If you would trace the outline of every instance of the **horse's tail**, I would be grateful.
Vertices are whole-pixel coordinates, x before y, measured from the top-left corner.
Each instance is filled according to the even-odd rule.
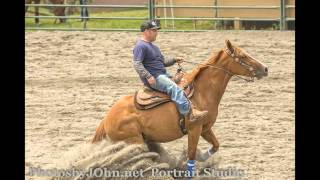
[[[102,140],[102,139],[106,137],[106,132],[104,128],[104,121],[102,121],[96,130],[96,132],[91,142],[91,143],[95,143]]]

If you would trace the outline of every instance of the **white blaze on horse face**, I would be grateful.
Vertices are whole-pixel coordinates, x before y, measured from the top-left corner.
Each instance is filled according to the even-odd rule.
[[[244,50],[241,49],[241,52],[244,53],[242,54],[248,58],[246,58],[249,62],[248,64],[254,67],[249,67],[252,68],[251,71],[254,69],[255,69],[255,74],[259,76],[258,79],[260,79],[262,74],[262,76],[267,76],[268,72],[268,67],[264,64],[250,55],[249,53]]]
[[[266,67],[266,65],[265,65],[261,62],[255,58],[250,55],[249,53],[244,50],[241,49],[241,51],[247,58],[248,56],[249,61],[252,61],[259,64],[264,67]]]

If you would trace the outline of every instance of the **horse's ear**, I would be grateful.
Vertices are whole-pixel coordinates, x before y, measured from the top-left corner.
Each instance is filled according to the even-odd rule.
[[[233,52],[233,47],[231,43],[227,38],[225,41],[225,43],[228,49],[232,52]]]

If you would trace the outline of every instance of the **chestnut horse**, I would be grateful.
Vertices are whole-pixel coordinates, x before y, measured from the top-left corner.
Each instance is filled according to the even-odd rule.
[[[57,16],[65,16],[65,7],[54,7],[53,10],[54,15]],[[40,4],[40,0],[25,0],[25,4],[32,4],[30,3],[34,2],[34,4]],[[64,0],[48,0],[53,4],[64,4]],[[35,16],[39,16],[39,7],[35,7]],[[64,18],[59,18],[59,22],[62,23],[63,23],[67,20]],[[39,22],[39,18],[35,18],[35,23],[38,24]],[[25,14],[28,10],[28,6],[25,6]],[[55,21],[56,23],[56,20]]]
[[[200,110],[208,110],[208,116],[200,121],[190,122],[184,122],[188,132],[188,156],[189,160],[195,160],[198,141],[200,136],[212,145],[207,156],[200,161],[204,161],[219,149],[219,143],[212,129],[214,123],[218,114],[218,107],[227,85],[231,77],[235,75],[244,79],[242,76],[250,77],[252,82],[255,77],[259,79],[268,75],[268,68],[263,64],[238,47],[232,45],[230,41],[226,39],[226,48],[221,50],[216,54],[212,55],[206,62],[200,64],[189,73],[185,73],[185,77],[189,83],[193,81],[194,87],[194,94],[190,99],[195,106]],[[108,136],[113,142],[120,141],[124,141],[128,143],[152,143],[167,142],[175,140],[184,136],[180,128],[179,123],[180,116],[174,103],[169,102],[149,110],[139,110],[134,106],[134,95],[129,95],[122,98],[113,105],[107,115],[97,128],[92,143],[97,142]]]

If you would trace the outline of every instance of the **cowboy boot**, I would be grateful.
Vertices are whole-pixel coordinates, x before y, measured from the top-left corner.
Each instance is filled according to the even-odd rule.
[[[208,115],[208,111],[200,111],[196,109],[193,106],[190,110],[190,111],[185,117],[185,119],[191,122],[197,121],[202,119],[206,117]]]

